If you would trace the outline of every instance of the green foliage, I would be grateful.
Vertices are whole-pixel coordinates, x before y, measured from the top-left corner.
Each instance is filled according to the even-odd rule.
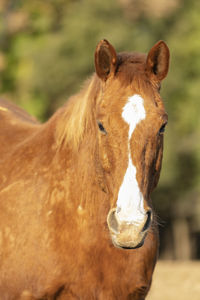
[[[14,101],[27,108],[30,113],[34,113],[38,117],[43,120],[47,118],[52,112],[72,94],[78,90],[86,77],[94,71],[93,58],[95,46],[100,39],[106,38],[112,42],[118,50],[132,50],[145,51],[154,41],[152,34],[153,27],[148,24],[144,25],[139,20],[134,23],[125,17],[122,8],[118,2],[114,0],[106,1],[95,0],[75,1],[42,1],[36,0],[29,2],[25,1],[18,1],[13,10],[5,8],[6,14],[10,14],[12,20],[13,11],[18,13],[18,17],[22,19],[20,28],[14,33],[8,29],[3,32],[5,39],[5,54],[8,66],[3,72],[2,77],[2,92],[7,94]],[[38,109],[34,107],[36,96],[40,99],[42,103]],[[10,27],[14,27],[12,21]]]
[[[187,189],[187,202],[189,197],[192,203],[200,199],[194,199],[194,191],[198,192],[199,186],[199,175],[200,170],[199,151],[199,143],[200,121],[199,117],[200,105],[199,97],[200,89],[199,81],[200,75],[200,40],[197,38],[200,32],[200,21],[199,17],[200,7],[200,3],[194,1],[190,1],[178,11],[175,18],[173,17],[167,36],[168,43],[171,50],[171,66],[169,76],[165,84],[167,90],[163,90],[167,101],[166,105],[169,113],[169,125],[166,140],[164,167],[165,172],[162,177],[161,185],[165,186],[169,184],[168,194],[172,199],[183,201]],[[176,190],[176,197],[173,196]]]

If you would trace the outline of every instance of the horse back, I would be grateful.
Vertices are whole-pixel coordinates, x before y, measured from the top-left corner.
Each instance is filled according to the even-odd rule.
[[[21,143],[32,135],[37,129],[40,124],[35,118],[30,115],[25,111],[14,104],[4,100],[0,98],[0,147],[1,157],[5,157],[20,143]]]

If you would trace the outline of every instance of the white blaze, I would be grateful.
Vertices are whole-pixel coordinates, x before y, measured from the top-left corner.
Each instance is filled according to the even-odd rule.
[[[119,221],[123,221],[133,223],[139,223],[145,219],[144,201],[143,196],[138,185],[136,177],[136,168],[132,162],[130,148],[130,140],[135,129],[138,123],[146,118],[146,113],[143,104],[143,98],[139,95],[134,95],[128,98],[128,100],[123,109],[122,116],[124,120],[129,126],[129,133],[128,135],[129,139],[128,144],[129,158],[127,170],[126,170],[122,184],[119,190],[117,202],[117,211],[116,215]]]

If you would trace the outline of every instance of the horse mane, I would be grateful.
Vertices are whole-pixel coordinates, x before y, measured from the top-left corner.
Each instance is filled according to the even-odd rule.
[[[92,124],[95,124],[93,119],[94,119],[96,99],[98,98],[100,89],[100,81],[98,77],[94,74],[90,79],[86,81],[83,88],[81,92],[69,98],[67,102],[63,107],[59,109],[55,115],[56,121],[57,122],[55,130],[56,140],[56,144],[58,148],[61,146],[65,146],[70,144],[70,148],[76,149],[77,150],[83,138],[84,134],[88,129],[92,130]]]

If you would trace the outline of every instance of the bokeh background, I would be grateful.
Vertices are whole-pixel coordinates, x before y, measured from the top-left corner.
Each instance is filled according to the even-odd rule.
[[[161,242],[160,249],[160,259],[183,260],[200,259],[200,1],[194,0],[60,0],[0,0],[0,94],[2,98],[7,99],[16,103],[41,120],[44,121],[74,93],[80,90],[83,82],[94,70],[93,56],[96,45],[100,39],[105,38],[109,40],[118,51],[133,51],[148,52],[155,42],[161,39],[167,43],[171,52],[171,62],[169,76],[163,83],[161,92],[169,117],[169,122],[165,136],[165,145],[163,166],[159,186],[152,197],[155,209],[159,217]]]

